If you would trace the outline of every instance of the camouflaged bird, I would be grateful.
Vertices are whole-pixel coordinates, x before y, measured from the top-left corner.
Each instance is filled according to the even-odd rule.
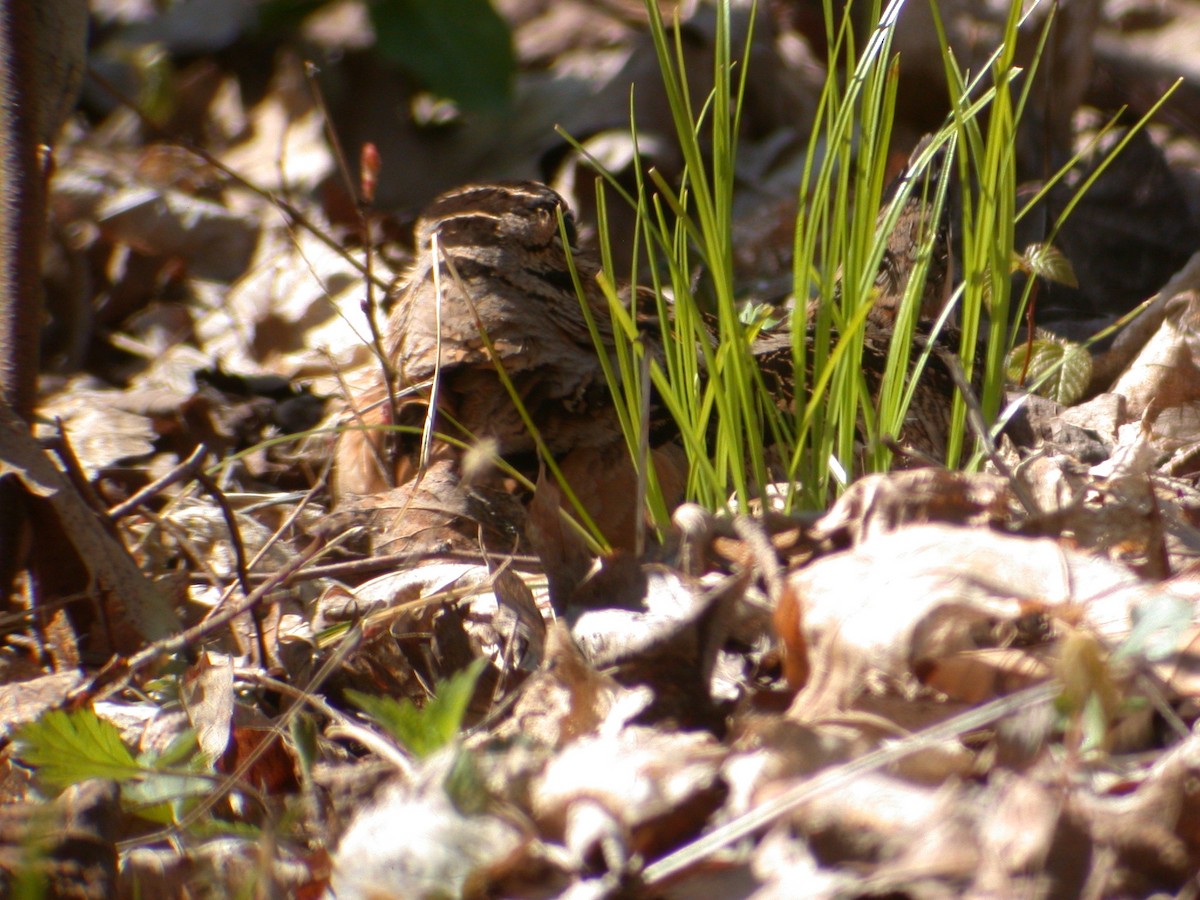
[[[594,254],[576,247],[573,217],[559,194],[535,181],[470,185],[441,195],[417,218],[415,260],[398,281],[385,333],[385,349],[393,377],[394,413],[381,371],[374,371],[367,387],[355,393],[336,449],[334,495],[376,493],[410,481],[418,472],[421,442],[417,434],[432,420],[433,430],[471,444],[486,441],[495,453],[527,474],[537,474],[537,444],[509,391],[515,391],[545,450],[557,459],[572,485],[588,494],[584,506],[613,533],[626,531],[634,516],[634,472],[591,331],[571,271],[572,263],[602,349],[611,350],[614,339],[607,302],[597,279],[601,264]],[[877,275],[874,304],[867,322],[862,359],[870,391],[876,391],[884,369],[898,305],[921,256],[921,240],[934,229],[919,318],[924,322],[938,315],[951,283],[949,232],[945,215],[933,222],[929,191],[915,185],[892,232]],[[935,458],[943,457],[953,385],[934,353],[919,386],[900,442]],[[768,334],[751,348],[783,408],[795,402],[790,338]],[[687,470],[677,442],[663,437],[660,431],[652,454],[669,494],[680,494]],[[437,440],[429,461],[462,455],[453,441]],[[387,425],[405,426],[407,431],[389,444]],[[910,166],[888,195],[914,176]],[[651,413],[657,421],[666,417],[661,407]]]
[[[575,245],[574,218],[560,195],[535,181],[469,185],[441,195],[420,214],[415,227],[416,258],[399,280],[385,332],[388,362],[395,375],[396,412],[393,419],[382,374],[375,371],[371,385],[353,397],[348,421],[358,424],[343,433],[336,449],[334,495],[375,493],[410,480],[418,470],[419,438],[401,435],[396,448],[389,448],[382,425],[398,424],[416,432],[424,427],[431,402],[436,405],[432,430],[472,444],[483,444],[531,477],[537,477],[537,440],[557,461],[570,482],[583,492],[598,481],[589,510],[611,537],[630,521],[635,476],[597,349],[570,270],[572,264],[602,347],[613,347],[609,305],[598,283],[599,259]],[[461,453],[448,441],[433,442],[435,459]],[[538,435],[536,441],[504,381],[508,381]],[[666,451],[654,457],[662,469],[678,454]],[[681,482],[683,476],[663,472],[665,482]]]

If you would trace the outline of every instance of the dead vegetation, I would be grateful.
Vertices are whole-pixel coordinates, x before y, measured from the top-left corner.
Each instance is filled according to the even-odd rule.
[[[1089,106],[1145,108],[1161,93],[1163,71],[1186,78],[1147,136],[1137,138],[1076,210],[1060,240],[1079,286],[1039,285],[1038,324],[1068,338],[1089,335],[1154,297],[1135,324],[1093,352],[1087,398],[1066,408],[1030,397],[983,473],[922,468],[860,478],[828,509],[786,515],[767,494],[756,508],[715,513],[685,504],[652,549],[601,554],[561,517],[564,501],[553,479],[490,471],[487,447],[435,451],[416,479],[334,505],[329,490],[335,431],[357,371],[376,371],[364,298],[380,299],[411,257],[404,230],[434,193],[464,181],[539,177],[571,197],[588,237],[591,175],[551,127],[560,123],[615,170],[627,155],[628,84],[634,79],[644,150],[669,178],[679,172],[638,4],[501,2],[520,66],[511,109],[449,113],[370,51],[370,32],[356,3],[328,4],[279,44],[247,25],[233,39],[179,11],[130,18],[95,2],[92,67],[121,94],[156,70],[126,61],[157,46],[169,61],[170,102],[135,112],[93,82],[54,150],[40,399],[33,433],[7,410],[0,419],[0,473],[31,500],[23,570],[5,599],[0,698],[4,807],[0,817],[2,883],[55,896],[430,896],[1083,897],[1195,896],[1200,883],[1197,604],[1200,593],[1200,286],[1189,258],[1200,246],[1200,79],[1183,48],[1200,41],[1200,22],[1189,3],[1073,3],[1062,46],[1091,60],[1081,71],[1067,66],[1021,177],[1034,192],[1043,156],[1085,143]],[[822,52],[807,2],[771,3],[752,44],[735,247],[748,298],[776,304],[789,289],[796,178]],[[364,230],[345,189],[302,58],[321,59],[320,93],[347,149],[372,140],[381,152],[380,183]],[[568,474],[588,504],[627,504],[636,487],[601,477],[606,460],[580,453]],[[684,22],[697,85],[704,84],[711,34],[703,10]],[[897,141],[914,138],[945,112],[905,100]],[[987,4],[945,4],[968,36],[987,33]],[[930,73],[905,62],[900,97],[936,96]],[[903,61],[922,57],[920,22],[899,41]]]

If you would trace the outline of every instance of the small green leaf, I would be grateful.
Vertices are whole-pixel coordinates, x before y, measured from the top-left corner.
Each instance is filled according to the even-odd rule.
[[[14,756],[26,765],[36,769],[39,777],[48,784],[63,787],[91,778],[101,778],[122,781],[139,776],[143,770],[121,740],[117,727],[98,716],[89,708],[71,712],[50,709],[39,719],[22,727],[16,732]]]
[[[1020,267],[1024,271],[1051,282],[1063,284],[1070,287],[1078,287],[1078,281],[1070,262],[1059,249],[1049,244],[1034,243],[1027,246]]]
[[[182,774],[148,773],[137,780],[123,785],[122,796],[127,808],[142,818],[162,824],[171,824],[179,821],[183,813],[194,805],[194,799],[209,795],[213,790],[213,781],[212,777],[190,776]]]
[[[457,810],[464,816],[481,814],[486,811],[489,799],[486,783],[473,755],[460,747],[457,751],[452,765],[443,785],[447,795]]]
[[[487,0],[377,0],[370,5],[378,52],[399,65],[418,79],[432,93],[455,100],[463,109],[478,111],[501,109],[508,105],[516,66],[509,27]]]
[[[91,778],[111,779],[121,784],[123,804],[141,817],[164,824],[177,821],[179,805],[212,791],[212,779],[201,776],[210,769],[198,750],[194,733],[188,730],[176,737],[165,751],[135,757],[122,741],[117,728],[89,708],[70,712],[50,710],[38,720],[19,729],[15,736],[14,756],[24,764],[36,769],[38,777],[47,785],[62,787]],[[183,767],[167,772],[168,766],[181,763]]]
[[[166,748],[159,753],[139,756],[139,761],[145,763],[148,768],[160,770],[179,765],[184,765],[193,759],[199,748],[195,731],[190,728],[186,728],[171,740]]]
[[[311,782],[313,769],[320,757],[316,725],[312,717],[303,713],[299,713],[291,718],[289,725],[289,733],[291,737],[293,746],[297,754],[301,770],[306,784]]]
[[[1042,336],[1030,343],[1023,343],[1014,348],[1008,358],[1007,371],[1009,381],[1020,382],[1024,372],[1024,381],[1040,394],[1067,406],[1076,402],[1086,389],[1092,375],[1092,359],[1086,348],[1069,341]]]
[[[458,733],[476,682],[485,664],[485,660],[479,659],[447,681],[437,683],[433,697],[420,710],[409,700],[399,701],[385,697],[376,697],[353,690],[346,690],[347,697],[417,756],[424,758],[452,742]]]

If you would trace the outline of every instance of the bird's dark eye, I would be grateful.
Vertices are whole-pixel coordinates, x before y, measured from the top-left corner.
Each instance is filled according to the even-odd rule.
[[[568,246],[575,248],[577,241],[576,226],[572,212],[564,204],[553,203],[538,207],[537,213],[539,224],[539,229],[544,227],[547,239],[554,241],[558,239],[560,235],[558,223],[558,210],[562,211],[563,219]]]

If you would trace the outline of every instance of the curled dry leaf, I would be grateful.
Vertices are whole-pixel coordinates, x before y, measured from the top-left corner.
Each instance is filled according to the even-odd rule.
[[[219,759],[228,749],[231,734],[235,701],[233,687],[234,679],[232,658],[206,652],[185,672],[180,684],[181,698],[200,748],[210,760]]]
[[[895,531],[910,525],[934,523],[997,528],[1009,521],[1014,499],[1006,480],[997,476],[946,471],[942,469],[924,468],[915,470],[865,476],[855,481],[813,528],[813,537],[832,541],[835,546],[855,546],[873,537]]]
[[[1194,825],[1197,814],[1196,792],[1187,784],[1196,777],[1199,759],[1196,738],[1190,736],[1145,771],[1134,773],[1111,788],[1098,781],[1064,780],[1066,762],[1047,760],[1027,774],[995,773],[988,787],[966,806],[975,822],[981,863],[973,885],[986,896],[1028,896],[1031,889],[1043,896],[1080,896],[1087,882],[1105,886],[1101,896],[1141,896],[1158,891],[1176,891],[1196,870],[1200,862],[1200,846]]]
[[[540,472],[534,495],[529,505],[526,536],[534,553],[539,557],[548,582],[550,603],[559,614],[566,610],[568,602],[592,566],[594,557],[583,538],[563,518],[561,492],[556,484],[544,474]]]
[[[199,344],[231,372],[270,372],[292,377],[316,378],[315,389],[323,395],[338,395],[341,391],[336,372],[369,361],[369,331],[362,312],[364,277],[347,255],[306,232],[272,230],[266,233],[245,276],[209,304],[195,325]],[[377,277],[386,279],[391,276],[382,260],[373,261]]]
[[[312,190],[335,169],[334,157],[326,139],[326,121],[306,92],[298,88],[304,76],[300,71],[300,58],[290,54],[279,62],[276,89],[270,92],[250,111],[244,140],[223,155],[222,162],[248,180],[269,190],[284,192]]]
[[[1193,734],[1160,758],[1130,793],[1125,785],[1108,793],[1080,793],[1071,809],[1095,843],[1115,851],[1118,866],[1127,872],[1132,884],[1173,890],[1200,869],[1200,835],[1195,824],[1200,818],[1200,802],[1196,786],[1200,771],[1200,742]]]
[[[1162,589],[1141,579],[1123,567],[1064,547],[1052,540],[1011,537],[979,530],[927,525],[875,537],[848,552],[826,557],[789,576],[789,584],[803,604],[805,637],[809,646],[836,645],[840,662],[859,674],[874,670],[902,679],[918,676],[954,696],[975,701],[1000,689],[1007,679],[976,653],[1016,639],[1035,617],[1062,612],[1113,646],[1129,635],[1136,607],[1162,594]],[[844,702],[862,687],[861,679],[851,677],[842,686]]]
[[[10,666],[5,668],[5,683],[0,685],[0,739],[8,740],[15,729],[26,723],[34,721],[45,711],[64,705],[71,691],[80,686],[85,679],[81,671],[71,670],[23,678]]]
[[[856,546],[875,537],[916,525],[936,523],[981,527],[1000,528],[1013,520],[1015,499],[1008,482],[999,476],[945,471],[940,469],[919,469],[866,476],[853,483],[831,509],[806,532],[810,541],[840,548]],[[805,631],[799,622],[804,617],[803,598],[790,585],[780,594],[775,607],[775,629],[785,649],[784,663],[786,676],[792,688],[799,688],[808,680],[811,661]]]
[[[95,222],[105,237],[114,242],[127,244],[146,255],[173,257],[184,260],[194,275],[203,278],[230,283],[244,273],[251,260],[259,235],[260,225],[254,216],[235,213],[221,205],[174,190],[128,182],[114,183],[120,179],[112,172],[76,170],[62,173],[56,180],[51,202],[56,216],[62,222]]]
[[[1149,305],[1135,318],[1116,334],[1109,349],[1096,355],[1093,362],[1092,379],[1087,392],[1088,396],[1109,390],[1118,374],[1125,369],[1145,344],[1161,326],[1168,313],[1168,307],[1177,295],[1194,289],[1200,282],[1200,252],[1193,254],[1184,266],[1172,276]]]
[[[506,568],[497,571],[478,564],[444,563],[412,567],[372,579],[351,590],[340,587],[329,591],[319,600],[314,627],[317,631],[334,623],[363,618],[367,633],[366,643],[352,656],[353,668],[377,671],[380,679],[374,687],[364,682],[360,689],[378,691],[381,684],[396,683],[398,692],[412,687],[414,661],[408,657],[403,634],[434,631],[434,647],[463,658],[443,662],[450,672],[482,654],[504,671],[533,669],[544,657],[546,628],[538,598],[516,573]]]
[[[848,729],[815,725],[777,716],[742,717],[739,723],[740,731],[734,749],[722,765],[722,776],[730,792],[725,809],[736,816],[745,813],[759,803],[771,799],[796,780],[809,777],[820,771],[846,762],[867,749],[865,743]]]
[[[128,409],[131,399],[126,392],[71,389],[61,393],[42,405],[41,412],[48,419],[61,418],[63,429],[80,464],[89,479],[94,480],[107,468],[116,464],[145,458],[153,452],[157,434],[150,416],[144,412]]]
[[[1106,790],[1100,780],[1082,779],[1074,761],[1048,756],[1027,772],[993,771],[984,784],[955,779],[925,787],[879,773],[861,777],[834,793],[824,794],[796,809],[786,828],[780,827],[756,849],[755,869],[770,896],[839,896],[898,892],[908,896],[1067,897],[1086,895],[1085,886],[1094,886],[1098,896],[1143,896],[1158,891],[1177,891],[1198,867],[1200,848],[1195,832],[1195,791],[1187,787],[1197,770],[1197,741],[1190,736],[1151,767]],[[797,857],[796,833],[802,834],[811,858]],[[817,880],[803,881],[805,871]]]
[[[685,726],[721,727],[723,716],[714,705],[713,670],[749,578],[749,573],[731,576],[709,586],[686,578],[663,566],[641,564],[627,555],[608,556],[576,593],[566,613],[573,636],[597,668],[614,667],[617,680],[624,684],[642,684],[652,688],[654,700],[646,715],[655,720],[669,718]]]
[[[493,553],[503,554],[515,551],[525,524],[525,511],[512,494],[487,483],[467,484],[460,479],[456,466],[451,460],[441,459],[436,461],[420,476],[393,489],[363,496],[345,495],[334,518],[338,528],[361,524],[369,529],[374,553],[409,553],[415,561],[426,561],[454,553],[478,554],[481,545]]]
[[[612,872],[625,871],[634,853],[650,858],[698,833],[724,796],[718,770],[726,751],[711,736],[701,733],[665,732],[631,726],[614,733],[604,733],[573,742],[552,758],[530,791],[534,815],[549,835],[561,838],[577,864],[594,859],[598,853]]]
[[[546,655],[547,624],[536,596],[528,583],[511,568],[492,566],[495,605],[490,603],[486,595],[478,597],[472,602],[467,626],[469,631],[473,631],[472,625],[487,634],[490,640],[483,641],[485,652],[497,653],[489,647],[512,647],[517,644],[516,638],[520,635],[524,649],[517,659],[529,663],[529,668],[538,665]]]
[[[444,563],[409,568],[379,576],[361,584],[348,594],[342,589],[330,592],[321,602],[317,621],[321,628],[333,622],[344,621],[354,617],[382,611],[401,604],[440,594],[463,596],[481,591],[488,581],[489,573],[485,566],[477,564],[455,563]]]
[[[881,773],[872,773],[848,784],[836,792],[823,795],[796,810],[789,823],[818,847],[825,859],[880,863],[874,877],[901,883],[908,877],[928,878],[934,876],[944,885],[965,885],[980,862],[978,849],[972,842],[971,821],[960,809],[968,792],[958,787],[921,785]]]
[[[1010,395],[1019,405],[1005,427],[1003,435],[1017,447],[1087,463],[1099,463],[1108,457],[1116,433],[1117,424],[1123,414],[1123,398],[1112,394],[1103,394],[1085,403],[1068,408],[1038,394]]]
[[[615,732],[646,707],[650,698],[647,688],[625,689],[608,675],[598,672],[586,659],[562,622],[556,622],[548,628],[545,657],[541,667],[523,684],[508,729],[525,739],[556,748],[601,730]]]
[[[1128,422],[1139,422],[1156,447],[1170,451],[1193,439],[1200,419],[1200,291],[1189,291],[1180,295],[1168,305],[1167,315],[1159,329],[1112,388],[1113,392],[1126,398]]]
[[[1164,579],[1172,570],[1171,557],[1190,559],[1196,530],[1181,519],[1181,508],[1195,505],[1195,497],[1189,505],[1184,497],[1174,496],[1171,487],[1144,472],[1152,454],[1143,442],[1137,440],[1128,454],[1119,446],[1112,461],[1124,460],[1116,469],[1103,466],[1110,474],[1106,477],[1095,477],[1079,495],[1081,503],[1063,509],[1060,519],[1063,532],[1074,546],[1102,553],[1146,578]],[[1094,467],[1091,474],[1098,476],[1102,467]]]

